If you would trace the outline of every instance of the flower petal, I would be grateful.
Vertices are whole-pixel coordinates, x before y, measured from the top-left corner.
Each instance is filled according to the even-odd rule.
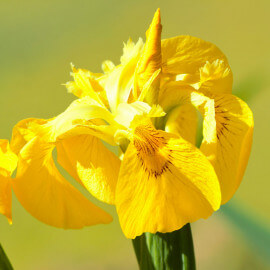
[[[12,223],[12,211],[11,206],[12,202],[11,183],[11,179],[10,177],[13,171],[16,169],[17,165],[17,157],[10,149],[8,140],[6,140],[0,139],[0,213],[6,216],[10,224]]]
[[[116,122],[128,128],[129,128],[130,125],[135,116],[138,115],[149,114],[149,113],[151,110],[151,106],[148,104],[144,102],[138,101],[136,101],[132,103],[120,103],[114,115],[116,117],[114,118]]]
[[[78,191],[62,177],[56,168],[52,156],[52,151],[55,145],[46,143],[37,137],[35,137],[26,144],[20,152],[18,165],[17,176],[12,182],[12,186],[17,197],[20,202],[30,214],[39,220],[49,225],[67,229],[76,229],[100,223],[108,223],[112,220],[111,216],[98,207],[93,204],[89,201]]]
[[[226,57],[215,45],[211,43],[195,37],[189,36],[178,36],[176,37],[162,40],[162,70],[164,73],[175,74],[193,74],[199,71],[199,69],[205,65],[207,61],[211,63],[218,59],[224,61],[225,66],[229,68],[229,65]]]
[[[11,144],[13,150],[16,153],[22,148],[25,143],[37,135],[47,141],[53,143],[65,137],[78,134],[77,128],[84,129],[84,133],[88,133],[98,135],[107,141],[113,142],[113,135],[111,131],[113,128],[107,124],[117,125],[113,118],[113,116],[105,107],[101,106],[94,100],[88,97],[86,97],[73,101],[67,109],[56,117],[48,120],[40,119],[28,119],[20,121],[13,129],[13,136]],[[107,129],[104,125],[108,127]]]
[[[5,215],[8,220],[9,223],[12,224],[12,201],[11,182],[11,178],[2,176],[0,172],[0,214],[1,214]]]
[[[171,111],[168,115],[168,117],[165,126],[165,131],[168,132],[181,136],[181,137],[194,145],[195,145],[196,142],[197,124],[198,119],[196,110],[193,106],[188,104],[183,104],[185,105],[179,106]]]
[[[84,98],[73,101],[69,107],[65,111],[59,115],[54,119],[48,123],[53,132],[53,136],[54,140],[59,136],[64,133],[70,130],[74,127],[74,121],[79,120],[85,120],[100,119],[104,120],[109,123],[114,122],[112,114],[108,111],[105,107],[101,106],[91,98],[86,97]]]
[[[17,166],[17,156],[11,151],[8,140],[0,139],[0,174],[4,176],[11,176],[11,175],[16,168]]]
[[[122,55],[121,60],[121,64],[115,67],[111,72],[107,73],[105,79],[101,82],[106,92],[111,111],[114,113],[119,103],[127,102],[134,82],[134,74],[136,66],[142,51],[143,46],[143,42],[140,38],[135,45],[130,39],[127,44],[125,44],[123,57]]]
[[[166,113],[181,104],[192,104],[200,111],[204,118],[203,125],[203,140],[200,149],[207,157],[214,167],[219,180],[222,194],[222,204],[226,203],[233,195],[236,191],[240,184],[249,158],[251,148],[254,122],[252,113],[247,104],[240,99],[232,95],[226,94],[215,95],[209,92],[207,96],[199,92],[182,89],[175,83],[173,83],[164,90],[163,94],[160,98],[160,103]]]
[[[113,62],[109,60],[105,60],[104,62],[103,60],[102,66],[102,70],[105,72],[103,73],[108,73],[114,69],[115,67],[114,63]]]
[[[211,92],[217,94],[228,93],[228,94],[232,92],[232,90],[233,78],[232,73],[229,67],[225,62],[218,59],[211,63],[207,61],[205,65],[201,68],[200,69],[200,81],[192,86],[196,89],[198,89],[203,92]]]
[[[12,136],[10,146],[13,152],[18,155],[20,151],[24,146],[24,145],[36,136],[36,133],[32,126],[38,125],[42,125],[46,124],[49,120],[41,119],[29,118],[20,121],[13,127]]]
[[[101,105],[103,105],[102,99],[99,96],[97,92],[100,92],[104,90],[96,79],[94,75],[89,71],[81,69],[77,69],[72,65],[71,64],[72,72],[73,70],[72,75],[74,77],[74,81],[73,82],[69,82],[66,84],[67,90],[80,98],[87,96],[88,96],[93,99]]]
[[[226,203],[233,195],[235,193],[241,182],[247,165],[251,149],[254,123],[253,120],[253,115],[247,104],[240,99],[232,95],[216,95],[211,97],[214,101],[215,117],[215,125],[213,122],[212,127],[206,124],[204,133],[208,134],[208,138],[213,138],[206,140],[204,139],[201,146],[201,150],[209,159],[213,165],[219,179],[222,193],[222,204]],[[208,111],[204,111],[204,117],[208,117],[212,113]],[[216,128],[213,129],[213,124]]]
[[[136,127],[134,134],[134,139],[130,144],[126,152],[121,166],[119,179],[117,184],[116,195],[116,204],[121,226],[125,235],[129,238],[133,238],[145,232],[149,232],[153,233],[160,232],[164,233],[173,231],[179,229],[187,223],[192,222],[201,218],[206,218],[219,208],[220,202],[220,193],[219,184],[214,170],[212,166],[203,154],[195,147],[181,138],[165,132],[156,130],[150,125]]]
[[[94,196],[100,200],[107,203],[114,204],[115,191],[120,165],[120,160],[110,151],[106,148],[98,138],[90,135],[79,135],[60,141],[57,145],[57,150],[58,162],[78,181],[83,184],[88,191]]]

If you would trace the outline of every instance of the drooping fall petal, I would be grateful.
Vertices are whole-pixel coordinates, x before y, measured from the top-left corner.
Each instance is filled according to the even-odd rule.
[[[204,118],[203,125],[203,139],[201,147],[201,151],[205,154],[214,167],[219,180],[222,194],[222,203],[226,203],[233,195],[241,182],[248,160],[251,148],[254,122],[252,113],[247,104],[235,96],[227,94],[219,94],[208,93],[208,96],[198,92],[183,89],[176,83],[172,83],[163,93],[161,100],[162,106],[165,112],[181,104],[192,104],[200,111]]]
[[[12,222],[12,201],[11,182],[11,178],[2,176],[0,172],[0,214],[3,214],[7,218],[9,223],[11,224]]]
[[[77,190],[62,177],[55,166],[52,156],[53,144],[49,144],[35,137],[26,144],[20,152],[18,165],[17,176],[12,182],[12,186],[17,197],[20,202],[29,213],[39,220],[49,225],[67,229],[76,229],[100,223],[108,223],[112,220],[111,216],[98,207],[93,204],[89,201]]]
[[[17,166],[17,156],[11,151],[8,140],[2,139],[0,139],[0,173],[5,176],[10,176],[16,168]]]
[[[12,215],[11,206],[12,202],[11,183],[11,176],[12,172],[16,169],[17,165],[17,157],[10,149],[8,140],[5,140],[1,139],[0,142],[0,213],[6,216],[10,224],[11,222],[12,224]]]
[[[202,152],[207,156],[213,165],[219,179],[222,193],[222,204],[226,203],[233,195],[239,186],[242,180],[248,161],[251,149],[253,133],[253,128],[254,124],[253,119],[253,115],[247,104],[240,99],[232,95],[219,95],[211,97],[214,101],[215,115],[216,129],[214,130],[210,127],[206,127],[205,132],[211,134],[213,139],[212,142],[207,142],[203,140],[201,147]],[[204,112],[206,118],[209,112]]]
[[[90,193],[97,198],[107,203],[113,204],[115,197],[115,191],[120,165],[120,160],[110,151],[106,148],[98,138],[91,135],[82,135],[84,134],[68,138],[57,143],[57,151],[58,161],[77,181],[81,182]]]
[[[35,119],[27,119],[20,122],[14,128],[11,147],[19,154],[19,160],[17,176],[12,182],[14,191],[22,205],[34,216],[45,223],[58,227],[69,228],[79,228],[85,226],[101,223],[108,223],[111,219],[109,215],[89,201],[60,175],[53,161],[52,152],[56,144],[80,134],[88,134],[84,136],[94,133],[103,136],[114,136],[101,131],[107,130],[103,126],[98,125],[96,130],[94,123],[99,124],[105,122],[99,118],[103,118],[109,121],[114,119],[108,110],[89,97],[85,97],[72,103],[70,107],[63,113],[54,118],[49,120]],[[83,125],[85,121],[92,121],[91,124]]]
[[[116,204],[121,226],[125,235],[129,238],[134,238],[144,232],[170,232],[179,229],[187,223],[192,222],[198,219],[208,217],[211,213],[219,208],[221,197],[218,181],[214,170],[212,166],[203,154],[195,147],[180,137],[161,131],[156,130],[150,125],[138,126],[134,132],[134,139],[130,144],[126,152],[121,166],[119,178],[116,191]]]
[[[47,124],[49,120],[32,118],[28,118],[20,121],[13,127],[12,136],[10,146],[13,152],[17,155],[18,155],[20,151],[24,146],[27,142],[36,137],[36,133],[34,129],[32,128],[34,125],[38,125],[36,126]]]

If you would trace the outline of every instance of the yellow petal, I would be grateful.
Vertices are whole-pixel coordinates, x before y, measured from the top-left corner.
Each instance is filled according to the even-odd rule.
[[[68,138],[80,135],[91,135],[96,137],[111,145],[115,146],[116,144],[114,140],[115,133],[118,129],[119,126],[111,125],[95,125],[96,121],[94,121],[88,120],[90,121],[82,120],[78,120],[74,122],[74,127],[64,133],[59,135],[57,138],[57,142],[59,142]]]
[[[173,38],[162,40],[161,47],[162,45],[162,70],[164,73],[175,74],[194,74],[200,71],[198,70],[205,65],[207,61],[211,63],[218,59],[224,62],[224,65],[229,68],[229,65],[225,55],[213,44],[200,39],[195,37],[187,36],[179,36]]]
[[[11,210],[12,202],[11,181],[11,178],[3,176],[2,176],[0,172],[0,214],[1,214],[5,215],[8,220],[9,223],[12,224],[12,208]]]
[[[178,105],[185,104],[192,104],[200,111],[204,118],[203,125],[203,141],[201,146],[201,150],[207,157],[214,167],[219,180],[222,194],[222,203],[226,203],[233,195],[241,183],[245,169],[247,165],[251,148],[254,122],[252,113],[247,104],[235,96],[227,94],[223,94],[215,95],[209,92],[207,96],[199,92],[182,89],[176,83],[172,83],[164,91],[160,99],[160,103],[166,113]]]
[[[194,145],[195,145],[196,141],[197,125],[197,114],[196,110],[192,105],[186,104],[185,105],[179,106],[171,111],[168,115],[168,117],[165,126],[165,131],[168,132],[181,136],[181,137]]]
[[[117,110],[115,114],[115,121],[123,126],[127,128],[129,128],[132,122],[136,116],[146,116],[151,118],[154,117],[160,117],[165,115],[164,111],[162,109],[159,105],[155,105],[151,106],[144,102],[139,101],[135,101],[135,102],[129,104],[125,103],[121,103],[117,108]]]
[[[110,151],[106,148],[98,138],[90,135],[80,135],[60,141],[57,145],[57,152],[58,162],[78,181],[83,184],[88,191],[94,196],[100,200],[107,203],[114,204],[115,191],[120,165],[120,160]]]
[[[137,42],[138,43],[134,43],[130,37],[126,43],[124,43],[123,52],[123,54],[120,59],[121,64],[123,64],[124,65],[129,63],[131,59],[136,58],[140,55],[143,47],[143,41],[140,37]]]
[[[81,69],[77,69],[72,65],[71,64],[72,70],[73,71],[71,74],[74,78],[74,82],[69,82],[66,84],[67,90],[80,98],[87,96],[88,96],[96,101],[100,104],[103,105],[103,103],[97,92],[102,91],[104,90],[97,80],[96,79],[91,73],[91,72]]]
[[[32,123],[31,129],[37,134],[42,135],[40,136],[46,137],[46,141],[54,142],[60,137],[74,128],[75,128],[79,121],[86,121],[95,120],[91,122],[94,124],[96,120],[101,119],[109,123],[115,124],[112,114],[106,108],[102,106],[94,100],[88,97],[85,97],[80,99],[73,101],[69,107],[65,111],[49,121],[43,125],[35,124],[37,123]]]
[[[15,125],[12,132],[12,137],[11,141],[10,146],[13,152],[18,155],[20,151],[26,143],[32,139],[36,136],[36,131],[32,128],[33,124],[36,125],[42,125],[46,124],[49,120],[30,118],[29,118],[27,119],[22,120]]]
[[[151,111],[151,107],[146,103],[138,101],[136,101],[130,104],[126,103],[122,103],[117,107],[117,111],[115,113],[115,121],[124,126],[128,128],[130,125],[130,124],[136,115],[140,115],[147,114]]]
[[[11,179],[10,177],[13,171],[16,169],[17,165],[17,157],[10,149],[8,140],[5,140],[1,139],[0,142],[0,213],[6,216],[10,224],[12,223],[12,213],[11,206],[12,202],[11,183]]]
[[[142,56],[139,61],[135,73],[135,78],[134,93],[135,99],[138,97],[144,86],[151,78],[156,71],[161,69],[161,33],[162,29],[160,15],[160,9],[158,9],[155,14],[151,24],[147,32],[147,37]],[[146,96],[146,100],[150,104],[157,103],[158,94],[159,88],[159,80],[156,80],[154,85],[148,89],[149,93]]]
[[[0,174],[4,176],[11,176],[11,175],[16,168],[17,166],[17,156],[11,151],[8,140],[0,139]]]
[[[140,101],[144,101],[144,100],[150,104],[155,104],[158,102],[153,102],[152,103],[151,98],[149,102],[149,98],[155,94],[156,93],[151,91],[157,90],[156,87],[159,86],[160,77],[161,69],[159,69],[155,71],[150,78],[143,86],[141,90],[140,94],[137,100]],[[158,90],[159,92],[159,89]]]
[[[130,94],[134,81],[134,74],[136,66],[142,51],[143,46],[143,42],[140,38],[135,45],[130,39],[124,46],[124,53],[121,59],[121,64],[117,66],[110,72],[106,74],[106,76],[102,82],[102,84],[106,92],[111,111],[115,113],[116,107],[117,109],[118,104],[123,103],[128,101]]]
[[[48,142],[54,142],[73,136],[80,134],[90,134],[96,136],[109,143],[114,145],[114,132],[119,125],[114,121],[113,116],[105,107],[101,106],[94,100],[88,97],[86,97],[73,101],[67,109],[56,117],[48,120],[42,119],[26,119],[21,121],[14,127],[11,145],[16,154],[22,148],[25,143],[34,137],[37,136],[41,137]]]
[[[251,149],[254,122],[253,121],[253,115],[247,104],[240,99],[232,95],[216,95],[211,97],[214,102],[214,109],[215,123],[212,123],[212,126],[206,125],[204,133],[205,132],[211,140],[203,140],[201,147],[202,152],[209,158],[215,169],[220,182],[222,194],[222,203],[226,203],[234,194],[241,183],[248,161]],[[209,117],[209,114],[213,114],[212,112],[206,111],[204,113],[205,117]],[[216,129],[212,129],[214,125]]]
[[[12,184],[15,193],[19,201],[29,213],[39,220],[45,223],[56,227],[68,229],[76,229],[91,225],[102,223],[108,223],[112,220],[111,216],[98,207],[93,204],[89,201],[78,191],[62,177],[56,168],[52,156],[52,151],[55,145],[46,143],[38,138],[34,138],[28,142],[20,152],[17,174],[17,178],[13,179]]]
[[[227,93],[231,93],[232,89],[233,78],[232,73],[229,67],[225,62],[218,59],[211,63],[207,61],[205,65],[201,68],[200,69],[200,80],[197,86],[200,91],[204,92],[208,91],[217,94]],[[194,85],[195,87],[196,89],[196,85]]]
[[[114,69],[115,67],[114,63],[112,61],[108,60],[107,60],[103,62],[102,65],[102,70],[105,72],[103,73],[108,73]]]
[[[173,231],[179,229],[187,223],[192,222],[201,218],[206,218],[210,216],[212,212],[218,209],[220,204],[220,191],[218,181],[216,175],[212,166],[203,154],[195,147],[181,138],[165,132],[156,130],[150,125],[136,127],[134,134],[134,139],[130,144],[126,152],[120,169],[120,173],[116,191],[116,204],[121,226],[125,234],[129,238],[133,238],[145,232],[149,232],[153,233],[160,232],[164,233]]]

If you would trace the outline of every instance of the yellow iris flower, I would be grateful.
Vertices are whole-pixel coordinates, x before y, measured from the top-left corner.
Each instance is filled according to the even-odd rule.
[[[252,142],[253,122],[252,112],[244,102],[231,94],[232,86],[232,73],[225,55],[214,45],[195,37],[183,36],[161,40],[160,12],[158,9],[146,34],[146,44],[140,38],[136,44],[130,40],[125,44],[120,64],[116,66],[110,61],[102,63],[103,73],[93,73],[87,70],[72,68],[73,81],[66,83],[67,89],[78,97],[63,113],[52,119],[27,119],[20,122],[14,127],[11,143],[11,149],[18,157],[18,165],[16,178],[12,180],[13,189],[20,202],[33,216],[46,223],[57,227],[76,228],[99,223],[108,223],[112,219],[109,215],[86,199],[65,180],[57,170],[51,153],[56,146],[58,163],[96,198],[110,204],[115,204],[123,232],[129,238],[133,238],[145,232],[169,232],[179,229],[187,223],[208,217],[231,198],[240,184],[248,159]],[[197,110],[203,115],[203,140],[199,150],[195,145],[197,126]],[[120,158],[106,148],[103,142],[119,147]],[[2,213],[5,208],[0,197]]]

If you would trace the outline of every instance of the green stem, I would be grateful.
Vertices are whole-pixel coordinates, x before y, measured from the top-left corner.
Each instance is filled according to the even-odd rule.
[[[133,246],[135,251],[139,266],[140,270],[196,270],[195,261],[192,237],[190,225],[189,223],[179,230],[171,233],[155,233],[157,234],[145,233],[138,237],[133,240]]]
[[[0,270],[13,270],[13,268],[11,264],[2,247],[0,243]]]

